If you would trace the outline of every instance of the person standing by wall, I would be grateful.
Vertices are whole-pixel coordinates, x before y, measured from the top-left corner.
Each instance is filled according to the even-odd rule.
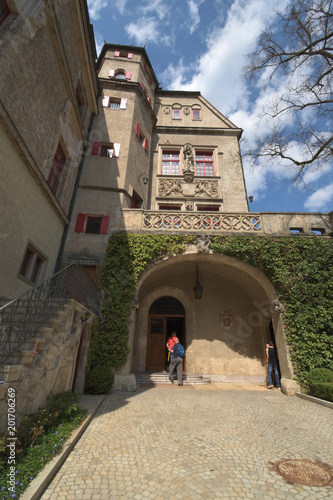
[[[266,346],[267,368],[268,381],[268,385],[267,388],[271,390],[274,386],[272,377],[272,373],[274,373],[275,383],[276,383],[276,387],[280,389],[280,381],[278,369],[278,363],[276,350],[273,341],[270,341]]]

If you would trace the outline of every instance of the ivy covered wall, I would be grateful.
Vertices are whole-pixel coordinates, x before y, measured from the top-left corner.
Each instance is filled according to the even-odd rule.
[[[272,283],[280,300],[286,308],[283,318],[286,337],[296,377],[300,383],[304,382],[308,371],[314,367],[324,367],[333,369],[333,240],[319,237],[258,237],[229,235],[210,237],[210,248],[213,253],[234,257],[255,267],[265,274]],[[163,258],[184,253],[187,245],[196,243],[198,236],[131,234],[120,233],[110,237],[103,274],[102,283],[104,290],[103,320],[94,325],[88,361],[87,369],[97,365],[110,365],[118,369],[128,360],[128,326],[131,304],[139,279],[144,270]]]

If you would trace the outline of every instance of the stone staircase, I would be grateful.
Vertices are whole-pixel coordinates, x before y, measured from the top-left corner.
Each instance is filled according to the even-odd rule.
[[[155,385],[162,384],[171,384],[171,383],[168,377],[168,373],[164,372],[158,373],[145,373],[135,374],[137,385],[146,384],[151,384]],[[183,373],[183,385],[202,385],[211,383],[211,379],[200,374],[195,374]],[[174,380],[177,381],[177,377],[174,373]]]
[[[47,348],[47,342],[58,329],[66,317],[69,305],[63,305],[57,312],[52,314],[50,318],[40,327],[36,331],[34,336],[26,340],[7,360],[4,364],[0,366],[0,401],[4,399],[9,387],[13,388],[17,391],[24,377],[28,367],[37,351],[40,352]],[[23,324],[21,328],[25,328]]]

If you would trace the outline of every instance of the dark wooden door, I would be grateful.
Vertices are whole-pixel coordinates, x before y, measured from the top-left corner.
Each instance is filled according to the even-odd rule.
[[[90,277],[92,280],[93,281],[95,282],[96,274],[97,267],[95,266],[82,265],[82,267],[85,271]]]
[[[147,349],[147,353],[146,370],[149,372],[160,372],[165,370],[165,356],[166,348],[165,344],[166,332],[166,317],[155,317],[151,316],[149,319],[148,330]]]

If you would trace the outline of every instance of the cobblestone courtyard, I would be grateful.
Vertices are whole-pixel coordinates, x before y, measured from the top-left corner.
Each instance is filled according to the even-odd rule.
[[[333,413],[330,409],[296,397],[288,397],[277,391],[259,390],[246,391],[222,390],[212,384],[211,388],[175,387],[139,387],[136,393],[113,392],[105,398],[96,415],[65,463],[41,498],[53,500],[166,499],[287,499],[333,499],[333,486],[315,487],[289,483],[274,470],[273,464],[282,459],[303,459],[321,462],[333,466]]]

